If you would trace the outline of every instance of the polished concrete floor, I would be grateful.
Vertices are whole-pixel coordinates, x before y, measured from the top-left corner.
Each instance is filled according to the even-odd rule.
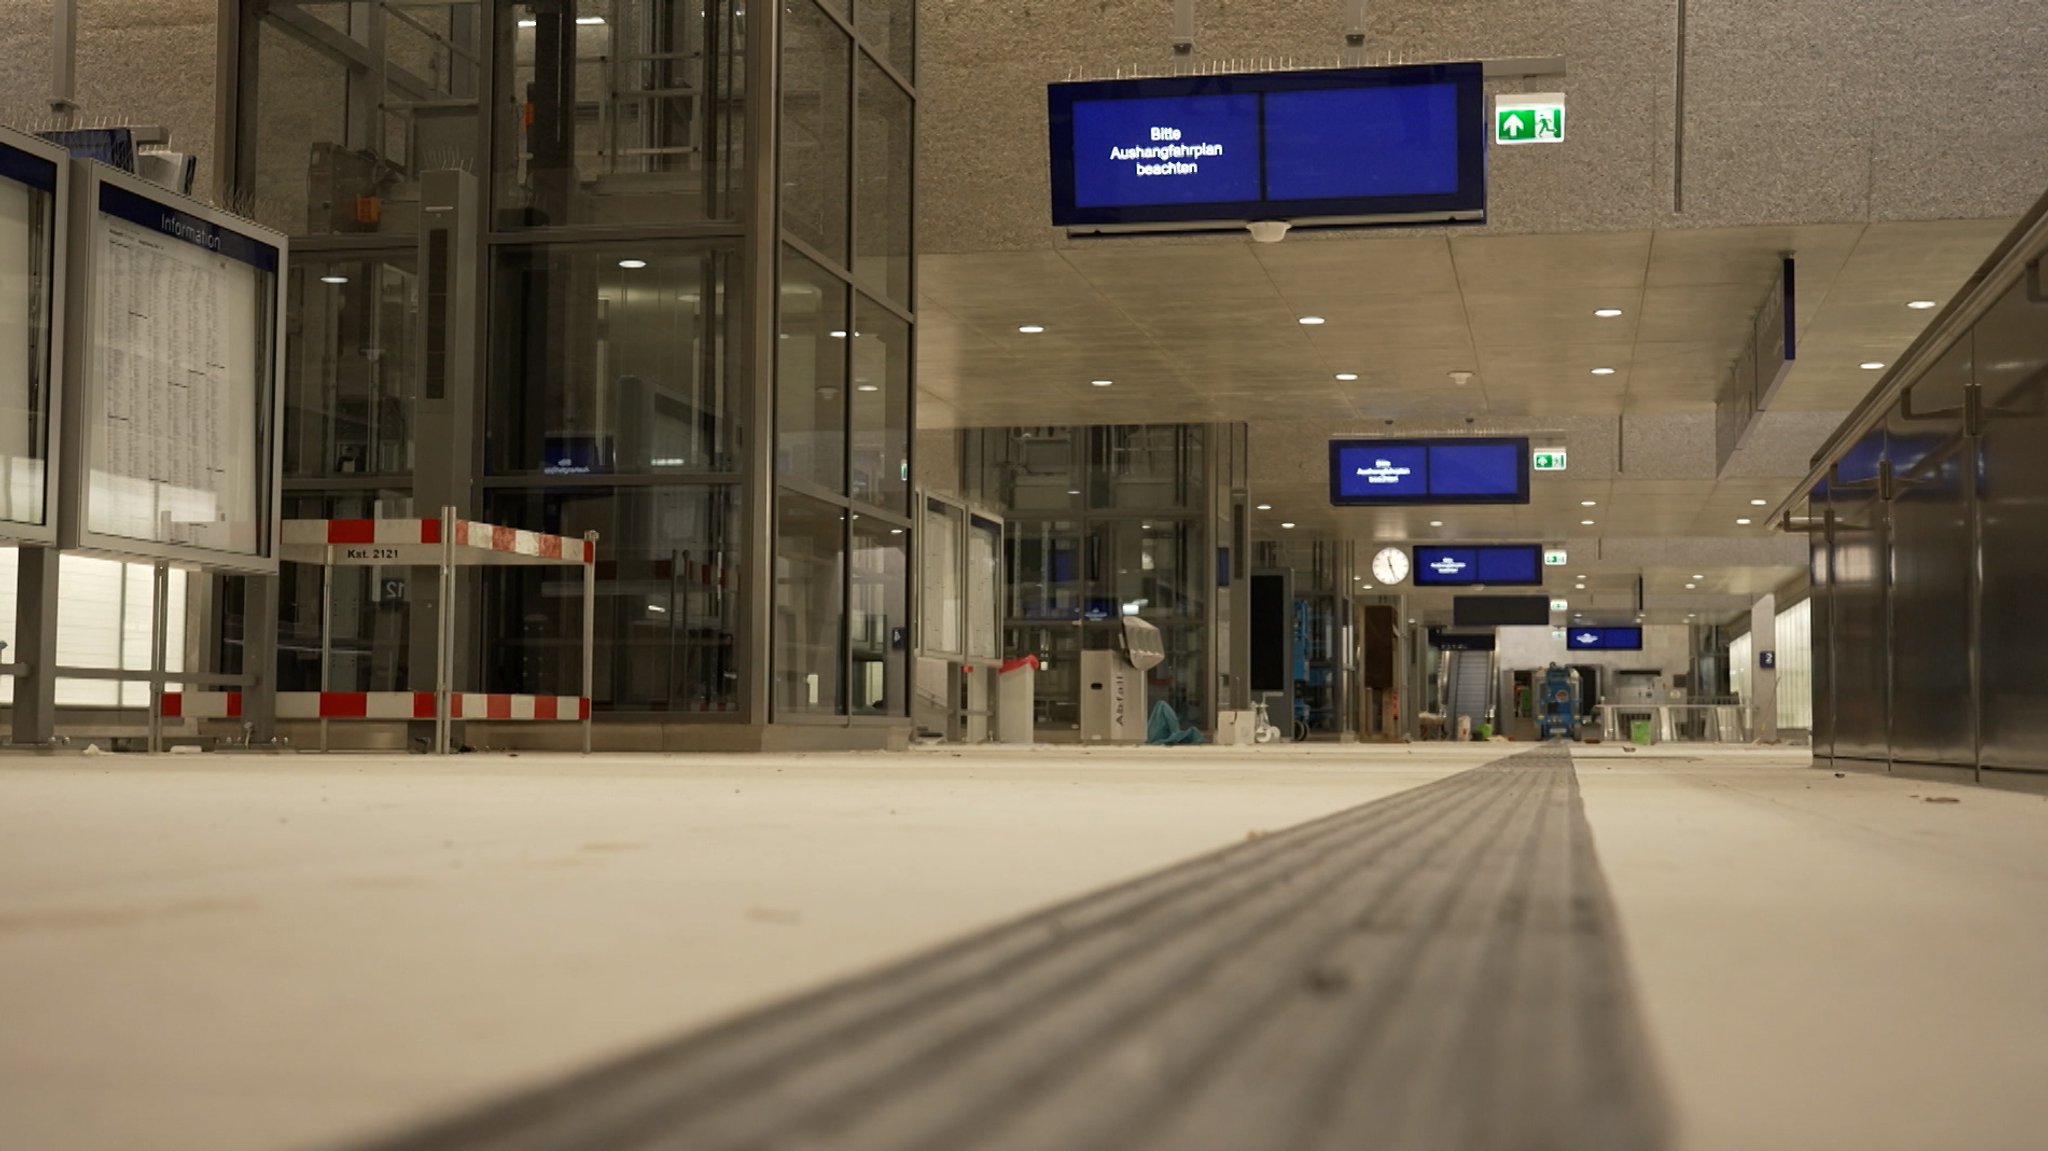
[[[1457,773],[1507,749],[1438,747],[981,751],[803,757],[113,758],[0,763],[0,1148],[272,1148],[343,1144],[536,1082],[1122,879]],[[2048,799],[1811,769],[1804,756],[1780,752],[1578,749],[1576,771],[1684,1148],[2035,1148],[2048,1115]]]

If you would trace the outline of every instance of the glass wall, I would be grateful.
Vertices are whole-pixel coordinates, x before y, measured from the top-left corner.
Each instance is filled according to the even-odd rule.
[[[907,715],[912,515],[915,4],[907,0],[798,0],[751,8],[742,0],[532,0],[372,3],[350,0],[240,0],[227,197],[293,237],[286,447],[289,516],[416,516],[419,493],[453,481],[462,513],[534,531],[600,534],[595,705],[600,714],[746,715],[811,722]],[[580,689],[580,593],[574,572],[495,571],[475,581],[470,689],[568,694]],[[338,571],[330,684],[367,689],[418,685],[403,572]],[[281,661],[287,687],[317,685],[321,574],[286,566]],[[420,189],[474,173],[476,213],[432,205],[476,262],[442,281]],[[774,84],[750,102],[750,26],[778,20]],[[473,363],[476,409],[445,411],[432,384],[458,358]],[[470,309],[475,349],[451,343],[442,302]],[[741,284],[774,281],[775,314],[754,316]],[[759,188],[778,189],[776,214],[755,212]],[[777,140],[772,154],[749,155],[749,139]]]
[[[1164,700],[1186,721],[1207,727],[1213,704],[1209,697],[1209,622],[1215,577],[1206,504],[1206,425],[1119,426],[986,429],[965,433],[970,487],[978,498],[1006,509],[1007,598],[1002,649],[1008,657],[1035,652],[1043,665],[1037,683],[1040,733],[1053,739],[1078,729],[1080,701],[1079,652],[1115,647],[1124,615],[1137,615],[1160,628],[1168,659],[1148,674],[1148,706]]]
[[[909,54],[909,16],[893,17],[889,5],[810,0],[788,0],[783,7],[780,107],[781,260],[776,328],[774,469],[777,485],[772,696],[776,718],[811,721],[908,715],[909,592],[913,405],[912,164],[913,94],[894,59]]]

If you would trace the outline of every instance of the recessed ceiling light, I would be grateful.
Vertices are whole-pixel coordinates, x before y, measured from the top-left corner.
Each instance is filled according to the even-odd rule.
[[[1374,590],[1374,585],[1367,584],[1363,586],[1362,590]]]
[[[328,284],[345,284],[349,282],[348,277],[339,275],[325,275],[320,277],[320,282]]]
[[[1613,318],[1621,316],[1623,313],[1621,309],[1615,308],[1601,308],[1595,310],[1594,315],[1601,318]]]
[[[856,388],[857,392],[868,393],[874,393],[880,391],[879,386],[871,384],[859,384]]]
[[[1749,501],[1752,506],[1762,507],[1768,505],[1768,501],[1764,499],[1752,499]]]
[[[1702,574],[1695,573],[1691,578],[1695,580],[1702,580],[1706,577]]]
[[[1585,519],[1581,521],[1580,520],[1581,526],[1594,526],[1597,521],[1590,519]]]
[[[619,267],[627,269],[639,269],[647,267],[646,261],[637,259],[623,259],[618,262]]]
[[[1256,510],[1265,511],[1272,510],[1272,505],[1265,503],[1256,505]]]
[[[1326,322],[1322,316],[1301,316],[1297,322],[1305,326],[1319,326]]]
[[[1593,500],[1581,500],[1581,507],[1593,507],[1597,506],[1597,501]]]
[[[1931,300],[1914,300],[1909,302],[1905,305],[1910,309],[1919,310],[1927,310],[1932,309],[1938,306],[1937,301]]]
[[[847,334],[844,330],[834,330],[828,333],[831,338],[840,339],[846,338]]]
[[[891,528],[891,534],[896,535],[904,534],[904,529],[898,528]]]
[[[1359,379],[1358,373],[1346,372],[1340,372],[1335,375],[1335,380],[1346,382],[1355,381]]]
[[[1296,525],[1292,522],[1282,522],[1280,526],[1284,529],[1293,529]]]
[[[1616,373],[1616,369],[1602,366],[1591,369],[1591,374],[1598,376],[1609,376]]]
[[[1864,370],[1874,371],[1883,369],[1887,366],[1884,362],[1874,361],[1868,361],[1860,364],[1859,367]]]
[[[1736,523],[1741,526],[1749,526],[1753,521],[1749,518],[1745,517],[1736,519]]]
[[[1113,381],[1106,379],[1091,380],[1091,385],[1098,388],[1105,388],[1113,385]]]
[[[601,25],[605,23],[604,17],[598,16],[583,16],[576,19],[576,24],[586,26]]]
[[[538,22],[536,18],[523,18],[517,21],[518,27],[523,28],[536,28]]]
[[[1070,496],[1078,496],[1082,493],[1077,489],[1070,489],[1066,492]]]
[[[1021,325],[1017,330],[1020,334],[1038,334],[1042,333],[1046,330],[1042,325],[1032,324]]]
[[[1444,526],[1444,521],[1433,520],[1428,522],[1430,527],[1437,528]]]
[[[1696,590],[1697,585],[1693,583],[1684,584],[1685,590]]]

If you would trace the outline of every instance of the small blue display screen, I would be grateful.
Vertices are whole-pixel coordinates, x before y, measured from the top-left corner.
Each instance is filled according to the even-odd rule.
[[[1643,645],[1643,629],[1639,627],[1575,627],[1567,633],[1567,650],[1582,651],[1613,650],[1639,651]]]
[[[1452,194],[1460,187],[1458,89],[1452,82],[1416,85],[1275,92],[1266,95],[1266,199],[1276,201],[1318,200]]]
[[[1076,102],[1072,108],[1075,156],[1074,202],[1081,207],[1118,207],[1147,204],[1229,203],[1260,198],[1259,96],[1248,94]]]
[[[1540,545],[1509,545],[1439,546],[1417,546],[1414,551],[1414,581],[1419,586],[1541,586],[1542,580]]]
[[[1524,504],[1529,502],[1528,440],[1524,439],[1465,438],[1449,440],[1336,440],[1330,442],[1331,496],[1334,505],[1417,504]]]

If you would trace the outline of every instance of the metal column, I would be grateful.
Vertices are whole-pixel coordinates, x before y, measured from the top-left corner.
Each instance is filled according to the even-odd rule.
[[[47,747],[54,741],[56,644],[60,554],[55,547],[21,547],[18,552],[15,647],[10,652],[16,667],[12,713],[12,742],[15,747]]]

